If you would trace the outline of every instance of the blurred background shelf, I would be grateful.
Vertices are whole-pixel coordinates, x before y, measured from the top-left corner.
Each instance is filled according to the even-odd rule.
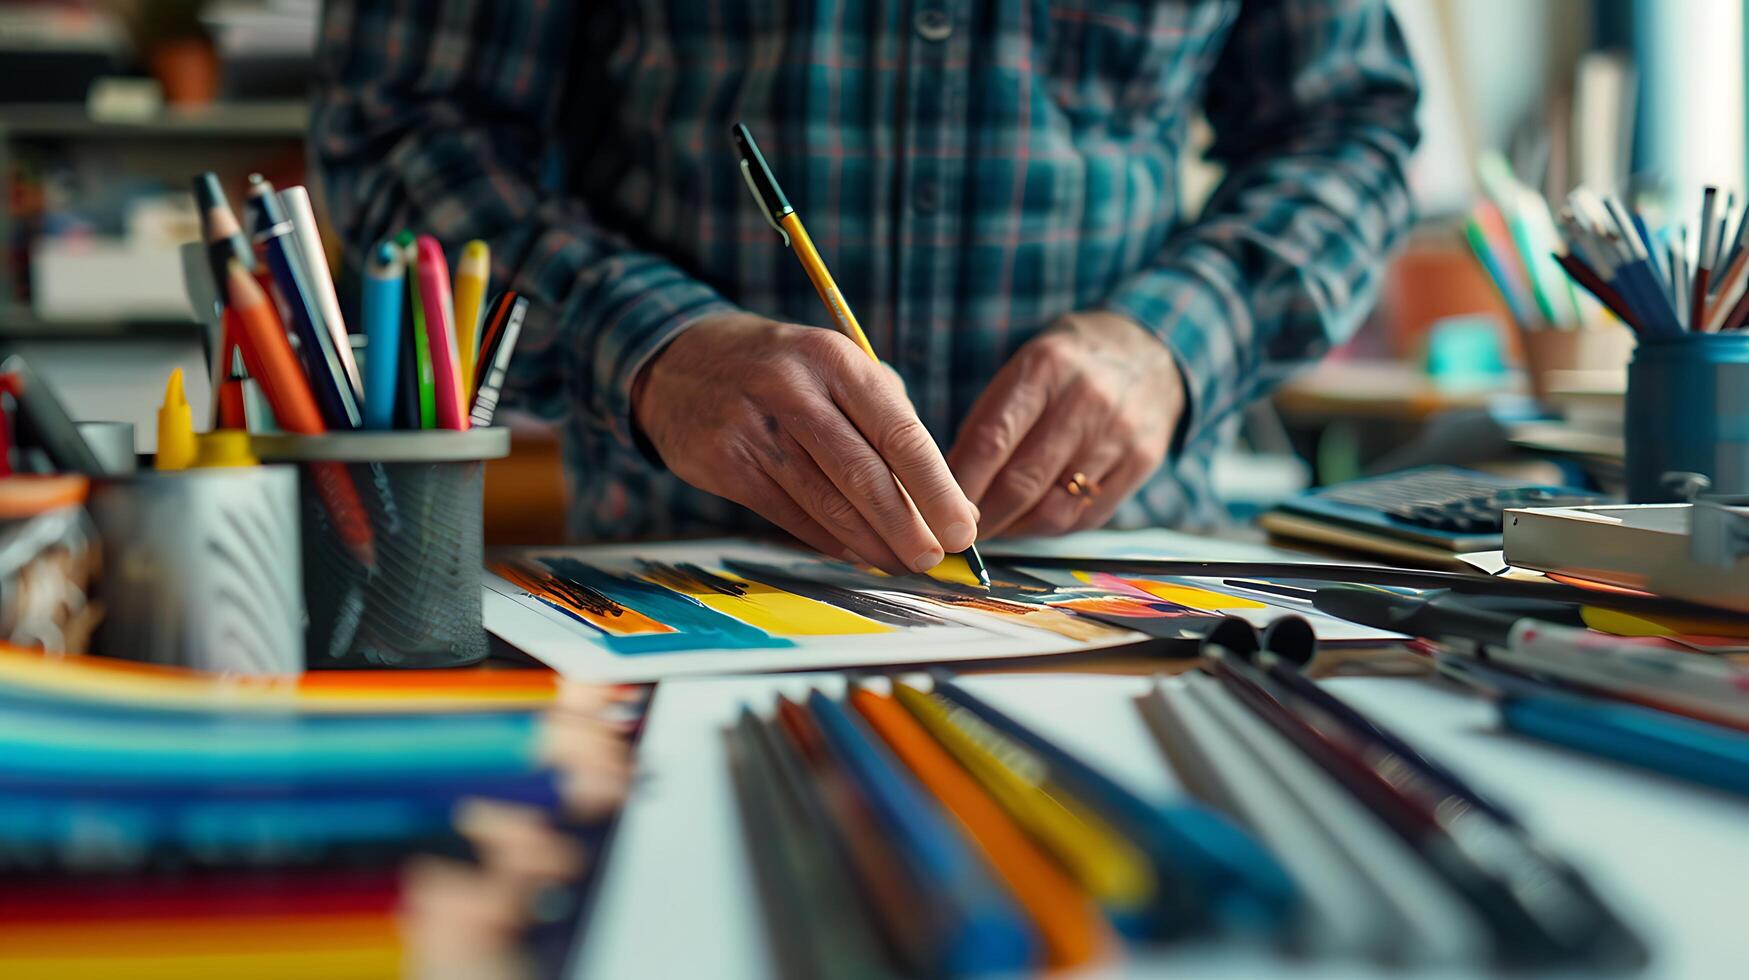
[[[191,107],[168,106],[159,111],[136,118],[95,118],[80,104],[26,104],[0,105],[0,138],[126,138],[156,140],[169,140],[184,137],[217,138],[278,138],[301,141],[308,126],[308,107],[301,101],[279,100],[272,101],[217,103]]]
[[[200,341],[203,329],[196,321],[165,318],[132,318],[73,320],[56,320],[39,318],[27,311],[0,310],[0,343],[11,341],[88,341],[103,342],[133,339],[148,340]]]

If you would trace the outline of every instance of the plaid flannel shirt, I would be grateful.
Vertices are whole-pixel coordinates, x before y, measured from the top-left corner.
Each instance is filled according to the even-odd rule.
[[[1176,354],[1190,399],[1175,455],[1118,511],[1116,526],[1214,521],[1209,459],[1239,408],[1355,330],[1374,298],[1384,255],[1410,219],[1404,169],[1415,142],[1416,75],[1385,0],[909,0],[618,0],[328,0],[321,32],[311,151],[350,258],[405,227],[435,235],[453,250],[472,237],[491,243],[495,281],[536,301],[513,363],[508,402],[564,422],[577,537],[612,538],[758,526],[749,511],[685,485],[638,450],[628,403],[634,376],[664,344],[701,317],[738,308],[797,323],[830,323],[800,266],[764,221],[740,176],[727,130],[737,119],[750,125],[881,356],[903,376],[921,419],[946,446],[977,395],[1016,348],[1064,313],[1097,307],[1122,312],[1157,335]],[[1190,122],[1204,112],[1225,177],[1199,216],[1184,214],[1177,186]]]

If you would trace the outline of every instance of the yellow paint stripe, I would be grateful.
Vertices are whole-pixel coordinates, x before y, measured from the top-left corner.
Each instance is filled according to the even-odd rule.
[[[656,584],[684,593],[709,608],[734,618],[750,626],[779,636],[831,636],[891,633],[895,628],[815,600],[723,572],[715,572],[717,576],[746,588],[745,594],[740,596],[729,595],[699,584],[663,581]]]
[[[1126,584],[1163,600],[1196,609],[1208,611],[1224,611],[1240,609],[1258,609],[1267,608],[1267,604],[1249,598],[1219,593],[1199,588],[1145,579],[1123,579]]]

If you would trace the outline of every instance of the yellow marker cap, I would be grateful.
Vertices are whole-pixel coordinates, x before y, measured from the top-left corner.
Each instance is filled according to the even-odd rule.
[[[198,456],[193,465],[197,468],[246,467],[258,465],[259,461],[253,454],[248,431],[237,429],[225,429],[201,435],[198,440]]]
[[[154,463],[156,470],[182,470],[193,464],[197,451],[191,410],[184,393],[183,371],[178,367],[170,373],[163,405],[158,412],[157,435],[157,450]]]

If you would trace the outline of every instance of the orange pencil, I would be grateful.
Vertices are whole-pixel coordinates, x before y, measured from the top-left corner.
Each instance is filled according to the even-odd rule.
[[[1046,856],[983,790],[897,701],[864,688],[855,688],[849,700],[919,780],[954,815],[1016,897],[1044,939],[1052,968],[1075,967],[1103,958],[1112,945],[1111,936],[1100,913],[1087,894]]]
[[[262,287],[235,259],[228,267],[229,300],[226,308],[235,311],[239,334],[237,338],[250,374],[259,382],[280,426],[291,432],[316,435],[327,431],[306,379],[277,314]]]
[[[236,311],[237,340],[249,372],[261,386],[280,426],[288,431],[309,435],[323,435],[327,429],[308,383],[275,310],[262,288],[237,260],[230,261],[228,269],[228,308]],[[374,537],[356,486],[343,464],[318,462],[309,464],[312,480],[327,512],[348,550],[367,567],[375,567]]]

